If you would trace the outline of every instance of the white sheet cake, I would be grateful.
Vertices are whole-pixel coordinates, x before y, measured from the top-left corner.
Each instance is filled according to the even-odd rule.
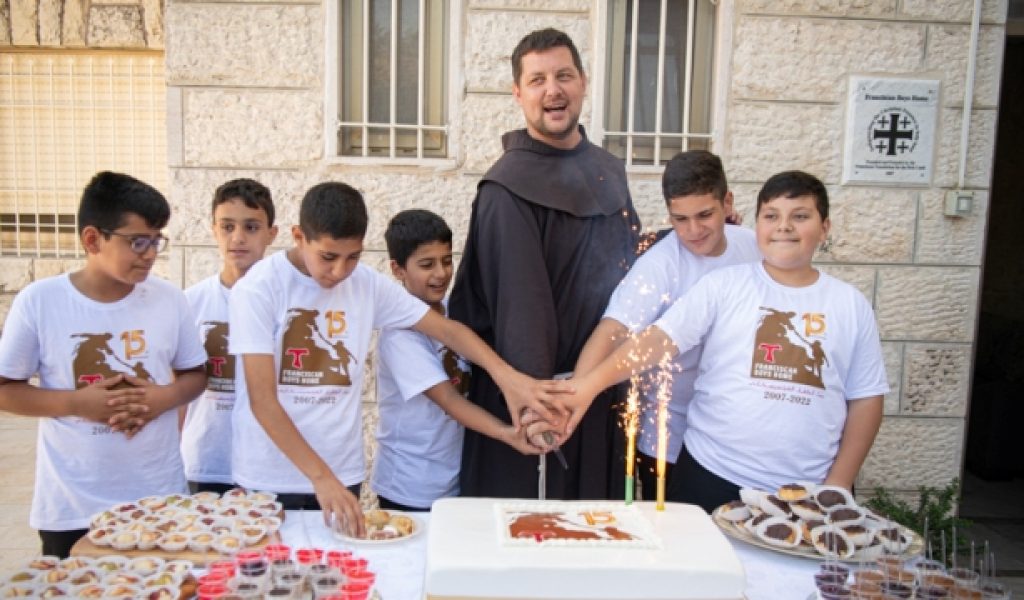
[[[734,600],[742,597],[745,583],[742,567],[727,540],[698,506],[668,503],[663,512],[656,511],[653,503],[577,502],[447,498],[434,503],[429,526],[425,592],[429,600],[467,599],[594,600]]]

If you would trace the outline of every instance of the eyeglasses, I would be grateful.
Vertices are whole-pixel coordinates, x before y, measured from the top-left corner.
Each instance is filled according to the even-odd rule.
[[[151,237],[143,235],[137,235],[125,234],[107,230],[100,230],[103,234],[108,236],[112,235],[124,238],[128,240],[130,249],[135,253],[140,255],[146,253],[150,248],[154,248],[158,254],[167,248],[169,239],[161,234]]]

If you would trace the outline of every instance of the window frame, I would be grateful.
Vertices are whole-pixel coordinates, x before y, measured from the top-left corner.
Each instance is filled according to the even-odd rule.
[[[731,62],[733,47],[734,0],[697,0],[711,3],[716,7],[714,41],[712,48],[711,69],[714,79],[712,85],[710,105],[710,125],[709,144],[712,151],[720,153],[724,146],[727,107],[726,102],[729,97],[728,86],[731,79]],[[609,0],[598,0],[594,28],[594,36],[600,43],[595,43],[594,70],[591,80],[590,98],[592,110],[590,131],[593,143],[603,148],[606,134],[605,125],[606,108],[605,101],[610,69],[606,49],[610,25]],[[664,165],[649,165],[631,164],[625,159],[627,173],[639,173],[660,174],[664,169]],[[655,134],[645,132],[638,135],[645,137]],[[671,154],[666,157],[663,146],[662,158],[667,160]]]
[[[341,37],[340,17],[341,1],[324,2],[325,21],[324,100],[324,160],[327,164],[385,166],[409,166],[429,168],[433,170],[453,170],[461,163],[461,146],[459,142],[462,96],[463,63],[461,59],[463,46],[462,33],[462,19],[463,3],[458,0],[448,0],[448,25],[449,37],[446,45],[447,55],[448,80],[445,84],[448,121],[444,126],[447,137],[448,152],[446,157],[428,157],[348,156],[340,154],[339,132],[341,121]]]
[[[170,181],[169,161],[167,87],[164,51],[148,49],[50,48],[10,48],[0,53],[0,73],[9,78],[10,103],[3,106],[10,111],[1,124],[13,151],[3,156],[16,170],[21,154],[31,154],[29,174],[34,185],[22,188],[20,179],[5,181],[0,192],[14,201],[0,200],[0,257],[77,259],[84,256],[77,233],[77,214],[82,189],[98,171],[109,170],[128,173],[143,180],[165,193]],[[31,113],[29,129],[32,141],[26,146],[14,119],[18,110]],[[19,95],[19,86],[29,85],[28,96]],[[45,85],[45,92],[39,95],[36,85]],[[29,69],[27,73],[16,69],[18,64]],[[40,147],[51,152],[40,156]],[[56,147],[71,148],[64,154]],[[23,204],[29,194],[35,199]],[[50,167],[40,166],[46,158]],[[149,112],[152,119],[140,119]]]

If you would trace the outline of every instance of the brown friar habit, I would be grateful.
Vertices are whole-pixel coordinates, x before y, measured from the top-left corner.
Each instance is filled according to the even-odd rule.
[[[479,182],[465,248],[449,302],[449,315],[470,327],[513,367],[541,380],[572,370],[584,344],[601,317],[611,294],[634,260],[640,224],[630,198],[623,162],[585,139],[572,150],[555,149],[530,137],[524,129],[503,135],[504,154]],[[570,499],[606,498],[622,487],[624,468],[621,462],[622,434],[617,424],[618,389],[599,394],[570,440],[562,447],[570,467],[566,471],[552,458],[548,459],[547,498]],[[538,489],[538,457],[523,455],[504,444],[467,429],[465,435],[460,483],[462,495],[473,496],[537,498]],[[511,422],[505,401],[494,381],[481,368],[473,368],[468,398],[505,422]]]

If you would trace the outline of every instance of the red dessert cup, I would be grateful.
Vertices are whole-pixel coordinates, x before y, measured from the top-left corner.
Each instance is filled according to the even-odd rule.
[[[346,576],[351,572],[358,572],[367,570],[368,563],[367,559],[355,557],[342,560],[342,571]]]
[[[265,547],[264,551],[268,559],[272,562],[276,560],[289,559],[291,556],[291,550],[290,546],[282,544],[273,544]]]
[[[212,600],[220,598],[228,593],[228,587],[222,583],[206,583],[198,586],[197,591],[197,596],[198,600]]]
[[[369,586],[372,587],[375,582],[375,573],[369,571],[363,570],[361,571],[353,571],[346,574],[347,581],[351,583],[364,583]]]
[[[223,571],[210,571],[202,575],[197,578],[197,585],[201,586],[205,584],[221,584],[226,585],[231,576]]]
[[[340,595],[343,600],[366,600],[369,594],[370,586],[365,584],[348,582],[342,585]]]

